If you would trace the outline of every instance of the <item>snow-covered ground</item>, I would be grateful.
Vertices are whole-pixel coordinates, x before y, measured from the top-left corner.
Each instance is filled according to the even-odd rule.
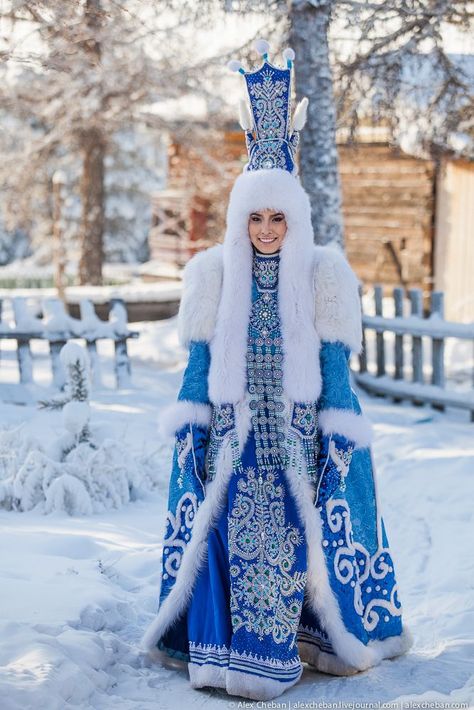
[[[127,443],[132,454],[148,456],[157,463],[159,483],[155,489],[120,510],[94,516],[73,518],[60,512],[48,516],[0,510],[1,542],[0,581],[0,709],[7,710],[84,708],[98,710],[156,710],[180,707],[226,707],[241,700],[220,690],[192,690],[185,668],[165,668],[147,661],[135,647],[157,607],[161,547],[172,443],[158,439],[156,421],[160,406],[177,396],[185,355],[177,343],[176,318],[166,321],[139,324],[142,336],[129,344],[132,360],[133,388],[119,391],[114,389],[112,348],[101,342],[103,388],[93,391],[91,427]],[[474,557],[472,550],[474,471],[474,427],[463,412],[442,413],[361,396],[362,406],[376,427],[375,455],[379,495],[397,570],[405,621],[416,638],[410,653],[349,678],[338,678],[305,670],[300,682],[267,707],[289,707],[296,702],[333,703],[392,703],[396,709],[413,700],[422,704],[408,707],[474,707]],[[50,383],[49,360],[41,343],[34,344],[36,386],[20,394],[25,405],[1,404],[2,427],[23,427],[22,431],[46,442],[58,435],[60,412],[38,410],[32,400]],[[13,351],[2,345],[0,367],[1,399],[17,399],[16,364]]]

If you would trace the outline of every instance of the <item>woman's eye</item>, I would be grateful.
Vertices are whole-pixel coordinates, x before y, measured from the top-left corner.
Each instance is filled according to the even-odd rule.
[[[274,217],[274,221],[279,222],[281,222],[283,219],[283,217],[279,215]]]

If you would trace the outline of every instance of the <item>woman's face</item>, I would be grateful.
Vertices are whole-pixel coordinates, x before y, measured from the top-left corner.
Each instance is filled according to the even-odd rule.
[[[263,253],[268,254],[274,253],[279,250],[287,231],[287,225],[285,215],[281,212],[265,209],[250,213],[248,227],[249,236],[252,243],[256,248]]]

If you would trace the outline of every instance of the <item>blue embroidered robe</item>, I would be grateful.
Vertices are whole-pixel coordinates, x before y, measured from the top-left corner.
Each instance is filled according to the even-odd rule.
[[[209,400],[207,384],[210,356],[207,341],[190,342],[189,358],[178,400],[212,406],[211,426],[190,421],[176,432],[163,556],[160,609],[175,585],[184,552],[192,536],[194,519],[215,476],[222,445],[230,436],[233,466],[224,506],[207,536],[206,553],[184,607],[155,644],[158,649],[187,662],[194,687],[213,685],[254,698],[272,698],[299,680],[303,659],[324,672],[350,674],[405,651],[412,639],[402,635],[401,607],[384,522],[377,505],[370,445],[349,435],[344,416],[361,414],[360,404],[350,385],[348,361],[351,350],[341,342],[322,341],[319,355],[323,390],[317,402],[293,402],[289,429],[284,433],[281,369],[284,347],[280,333],[276,294],[278,289],[278,255],[269,257],[253,254],[252,305],[248,331],[247,386],[250,397],[251,426],[241,454],[235,434],[235,414],[233,404],[214,406]],[[311,485],[311,507],[320,522],[311,540],[285,469],[298,477],[303,473]],[[328,585],[317,593],[326,601],[319,610],[309,598],[309,557],[324,567]],[[229,680],[234,674],[241,681],[233,686]]]

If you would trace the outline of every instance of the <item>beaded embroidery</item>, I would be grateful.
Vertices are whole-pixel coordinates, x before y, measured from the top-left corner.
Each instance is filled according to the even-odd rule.
[[[307,474],[311,482],[316,481],[318,472],[317,467],[317,458],[319,447],[317,433],[318,418],[316,402],[308,403],[294,403],[291,423],[291,427],[299,432],[303,445],[303,451],[305,458],[307,469]]]
[[[254,251],[253,258],[253,287],[252,306],[248,330],[247,359],[248,392],[252,395],[249,404],[252,415],[251,420],[255,436],[258,469],[273,471],[275,467],[284,465],[286,454],[284,446],[284,420],[281,414],[284,410],[282,381],[283,375],[282,363],[283,359],[282,338],[280,332],[277,293],[278,281],[279,253],[264,256]]]
[[[212,410],[210,435],[206,455],[206,478],[209,483],[215,476],[216,472],[217,457],[223,441],[229,433],[234,429],[235,423],[235,415],[233,405],[229,404],[213,405]]]
[[[348,475],[350,463],[352,458],[353,449],[353,445],[348,445],[347,449],[337,448],[333,439],[330,440],[329,447],[329,454],[333,462],[336,464],[337,470],[340,474],[341,479],[340,488],[343,492],[346,488],[345,479]]]
[[[265,479],[250,466],[245,469],[246,476],[237,481],[238,490],[229,518],[229,556],[231,581],[231,615],[234,632],[243,627],[250,632],[254,632],[260,640],[270,634],[276,643],[284,643],[294,632],[301,614],[302,598],[299,594],[305,587],[308,572],[293,569],[295,558],[294,548],[304,543],[303,537],[296,527],[285,524],[284,486],[277,484],[274,474],[268,472]],[[289,647],[295,643],[295,637]]]

